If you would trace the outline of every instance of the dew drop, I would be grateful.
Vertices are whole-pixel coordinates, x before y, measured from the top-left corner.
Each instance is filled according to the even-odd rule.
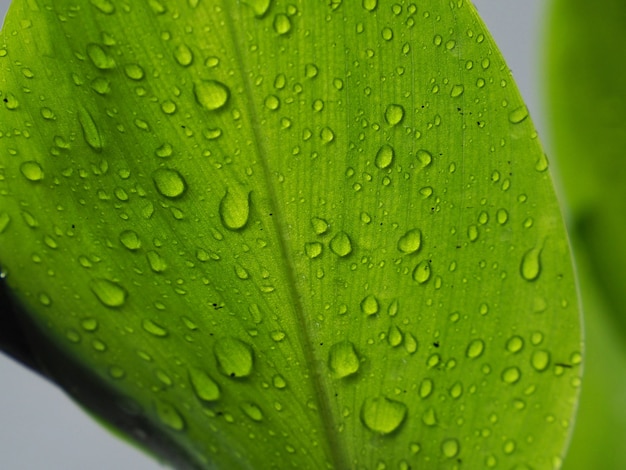
[[[259,18],[263,17],[267,12],[270,6],[271,0],[246,0],[245,3],[251,7],[256,17]]]
[[[305,252],[307,256],[311,259],[313,259],[319,257],[322,253],[323,249],[323,245],[321,243],[317,242],[312,242],[310,243],[306,243],[305,246]]]
[[[220,202],[219,207],[220,218],[225,228],[232,231],[237,231],[243,229],[246,225],[248,221],[250,212],[250,192],[246,192],[239,189],[231,189],[227,190]]]
[[[25,178],[30,181],[35,182],[41,181],[44,177],[44,172],[41,166],[38,162],[34,161],[25,161],[20,166],[20,171]]]
[[[143,79],[145,75],[143,68],[137,64],[132,63],[124,66],[124,72],[127,77],[132,80],[138,81]]]
[[[377,298],[373,295],[368,295],[360,302],[360,307],[363,313],[369,316],[377,314],[379,311],[379,303]]]
[[[507,341],[506,346],[507,351],[508,351],[514,354],[520,352],[523,348],[524,344],[524,340],[519,336],[515,335],[517,336],[513,336]]]
[[[529,115],[526,106],[523,105],[519,107],[510,112],[508,117],[510,122],[514,124],[517,124],[523,122],[528,116]]]
[[[262,411],[259,406],[251,402],[245,402],[240,405],[241,410],[251,419],[254,421],[259,422],[263,420],[263,415]]]
[[[328,127],[324,127],[320,132],[320,137],[323,143],[327,144],[331,143],[334,139],[335,135],[332,129]]]
[[[450,94],[451,97],[454,98],[461,96],[464,92],[464,86],[460,84],[457,84],[452,87]]]
[[[342,378],[350,376],[357,372],[360,364],[358,356],[352,343],[348,341],[342,341],[331,346],[329,353],[329,367],[335,378]]]
[[[541,249],[537,248],[533,248],[525,253],[522,258],[520,269],[521,276],[528,281],[535,281],[539,276],[541,272],[541,263],[540,259]]]
[[[375,165],[380,169],[384,169],[388,167],[392,164],[394,158],[395,152],[393,148],[389,145],[383,145],[378,151],[375,158]]]
[[[392,325],[388,330],[387,339],[390,346],[395,348],[401,345],[404,339],[404,336],[401,330],[396,325]]]
[[[98,127],[90,113],[85,108],[81,107],[78,112],[77,115],[78,120],[82,129],[83,137],[86,143],[96,152],[101,152],[103,147],[103,140]]]
[[[344,257],[348,255],[352,252],[352,245],[351,240],[345,232],[342,231],[338,233],[331,239],[329,244],[331,251],[340,257]]]
[[[181,197],[187,189],[187,185],[185,180],[181,174],[176,170],[169,168],[159,168],[152,173],[152,179],[157,190],[162,196],[173,199]]]
[[[280,35],[284,35],[288,33],[291,29],[292,25],[291,26],[291,21],[287,15],[283,14],[277,14],[274,19],[273,23],[273,27],[276,33]]]
[[[90,281],[90,288],[94,294],[103,305],[110,308],[119,308],[125,304],[128,293],[122,286],[115,282],[102,278],[95,278]]]
[[[329,225],[327,221],[321,218],[315,217],[311,219],[311,224],[314,231],[317,235],[322,235],[326,233],[329,227]]]
[[[224,107],[228,101],[230,96],[230,91],[228,87],[219,81],[213,80],[204,80],[195,82],[193,90],[196,101],[205,109],[209,111],[215,111]]]
[[[156,273],[160,273],[164,272],[167,268],[167,263],[165,260],[157,251],[151,250],[146,253],[146,257],[149,265],[152,271]]]
[[[417,252],[420,249],[422,240],[422,232],[418,229],[411,229],[406,232],[398,241],[397,246],[398,250],[404,253],[408,254]]]
[[[378,5],[378,0],[362,0],[362,5],[364,9],[371,12],[372,11],[376,10],[376,9]]]
[[[279,374],[277,374],[273,376],[272,382],[274,387],[278,389],[282,389],[286,388],[287,384],[287,383],[283,376]]]
[[[504,382],[508,384],[514,384],[519,381],[521,377],[521,373],[518,368],[513,366],[503,370],[501,377]]]
[[[458,440],[454,439],[455,438],[451,438],[443,441],[441,447],[442,454],[447,458],[453,458],[458,455],[460,450],[460,446]]]
[[[187,67],[192,64],[193,60],[193,53],[189,47],[185,44],[180,44],[175,48],[174,53],[174,57],[177,63],[183,67]]]
[[[534,369],[540,372],[545,371],[548,367],[550,363],[550,352],[543,350],[537,350],[532,353],[531,359],[531,364]]]
[[[364,399],[361,409],[361,420],[365,427],[374,432],[384,435],[390,434],[398,429],[406,418],[407,412],[407,408],[404,403],[381,396],[377,397]]]
[[[115,61],[100,45],[93,43],[87,45],[87,54],[93,65],[97,68],[103,70],[110,69],[115,67]]]
[[[11,218],[9,214],[5,212],[0,212],[0,234],[6,231],[11,221]],[[2,278],[1,274],[0,278]]]
[[[265,99],[264,103],[266,108],[273,111],[278,110],[280,106],[280,102],[279,98],[275,95],[268,95]]]
[[[90,3],[95,7],[101,12],[105,14],[111,14],[115,12],[115,7],[113,3],[109,0],[90,0]]]
[[[203,370],[196,368],[190,368],[188,372],[190,382],[194,392],[198,399],[205,402],[212,402],[218,400],[220,397],[221,393],[219,385]]]
[[[467,358],[474,359],[479,357],[483,354],[485,345],[483,341],[479,339],[476,339],[469,343],[466,352]]]
[[[425,168],[431,164],[432,160],[432,155],[429,151],[422,149],[421,149],[417,151],[416,156],[417,159],[421,168]]]
[[[137,250],[141,247],[141,241],[137,233],[132,230],[127,230],[120,233],[119,239],[123,246],[132,251]]]
[[[254,359],[252,349],[247,343],[235,338],[225,338],[216,342],[214,349],[215,356],[221,373],[230,378],[241,378],[249,376],[252,372]]]
[[[430,279],[431,273],[430,264],[426,259],[416,265],[413,271],[413,279],[420,284],[426,283]]]
[[[395,126],[403,120],[405,111],[403,107],[398,104],[390,104],[386,107],[385,114],[385,119],[387,123],[391,126]]]
[[[157,415],[160,421],[166,426],[176,431],[181,431],[185,429],[185,422],[182,416],[178,410],[172,405],[158,399],[155,403],[155,407]]]
[[[432,380],[427,378],[421,382],[419,389],[419,396],[423,399],[425,399],[429,397],[432,393],[434,389],[434,384]]]
[[[156,337],[166,337],[168,334],[167,330],[163,328],[163,327],[152,320],[148,319],[144,319],[142,322],[142,328],[148,333]]]

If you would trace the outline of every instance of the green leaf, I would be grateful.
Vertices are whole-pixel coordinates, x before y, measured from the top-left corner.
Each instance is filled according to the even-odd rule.
[[[115,3],[103,0],[84,3],[15,1],[4,28],[0,61],[2,98],[0,151],[2,155],[0,257],[8,283],[28,313],[23,320],[48,371],[79,400],[179,467],[298,467],[479,468],[498,465],[543,468],[559,465],[570,428],[578,391],[581,347],[577,300],[567,241],[544,157],[528,114],[497,49],[470,4],[354,2],[207,1]]]

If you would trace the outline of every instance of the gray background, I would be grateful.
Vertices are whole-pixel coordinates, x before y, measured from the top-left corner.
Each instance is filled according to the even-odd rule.
[[[154,470],[164,468],[133,448],[112,437],[78,408],[58,389],[0,353],[0,467],[4,470],[106,470],[114,468],[121,470]],[[542,136],[544,145],[548,144],[540,102],[540,35],[543,29],[544,8],[541,0],[473,0],[475,4],[503,52]],[[4,18],[10,0],[0,0],[0,18]]]

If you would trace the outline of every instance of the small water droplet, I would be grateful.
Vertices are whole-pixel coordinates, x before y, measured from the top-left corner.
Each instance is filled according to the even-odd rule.
[[[166,402],[159,400],[155,400],[155,409],[158,417],[161,422],[166,426],[176,431],[181,431],[185,429],[185,422],[182,416],[178,410],[172,405]]]
[[[313,242],[309,243],[305,243],[305,252],[308,257],[312,259],[319,257],[322,253],[323,249],[323,245],[321,243],[317,242]]]
[[[213,80],[202,80],[194,83],[194,87],[193,90],[196,101],[205,109],[209,111],[215,111],[224,107],[228,102],[230,95],[230,91],[228,87],[219,81]]]
[[[90,0],[90,3],[95,7],[101,12],[109,15],[115,12],[115,7],[113,3],[112,4],[110,0]]]
[[[280,35],[284,35],[288,33],[291,29],[292,25],[291,26],[291,21],[287,15],[283,14],[277,14],[274,19],[273,23],[273,27],[276,33]]]
[[[128,294],[126,290],[118,283],[102,278],[95,278],[90,281],[89,287],[101,303],[107,307],[112,308],[117,308],[123,306],[126,301]]]
[[[404,253],[408,254],[417,252],[420,249],[422,240],[422,232],[418,229],[411,229],[406,232],[398,241],[397,246],[398,250]]]
[[[220,386],[204,371],[197,368],[190,368],[188,372],[189,376],[189,380],[196,395],[201,401],[210,402],[217,401],[221,395]]]
[[[352,252],[352,245],[351,240],[347,233],[341,231],[336,234],[331,240],[329,244],[331,251],[340,257],[344,257],[348,255]]]
[[[403,120],[405,112],[403,107],[398,104],[390,104],[386,107],[385,114],[385,119],[387,123],[391,126],[395,126]]]
[[[181,174],[177,170],[169,168],[159,168],[152,173],[152,179],[157,190],[162,196],[173,199],[181,197],[187,189],[187,185],[185,180]]]
[[[220,202],[219,211],[221,220],[224,227],[232,231],[237,231],[243,229],[246,225],[248,221],[250,212],[250,199],[251,193],[238,189],[229,188],[226,192]]]
[[[25,161],[20,166],[20,171],[25,178],[30,181],[35,182],[40,181],[44,179],[44,173],[43,169],[39,163],[35,161]]]
[[[215,356],[220,370],[225,376],[232,378],[241,378],[249,376],[252,372],[254,360],[252,348],[247,343],[235,338],[225,338],[216,342],[214,349]]]
[[[467,357],[473,359],[480,357],[483,354],[485,345],[483,341],[479,339],[476,339],[469,343],[466,352]]]
[[[287,384],[287,383],[283,376],[279,374],[277,374],[273,377],[272,382],[275,388],[279,389],[283,390],[282,389],[286,388]]]
[[[376,166],[380,169],[384,169],[388,167],[392,164],[394,158],[395,152],[392,146],[386,144],[381,147],[378,151],[376,155],[375,162]]]
[[[151,250],[146,253],[146,257],[149,265],[152,271],[156,273],[160,273],[164,272],[167,268],[167,263],[163,257],[155,250]]]
[[[545,350],[537,350],[532,353],[531,359],[531,364],[534,369],[540,372],[545,371],[548,367],[550,363],[550,353]]]
[[[371,12],[375,10],[377,10],[376,9],[378,5],[378,0],[362,0],[362,5],[364,9]]]
[[[430,263],[426,259],[416,265],[413,271],[413,279],[420,284],[424,284],[430,279],[431,273]]]
[[[431,379],[427,378],[421,382],[419,389],[419,396],[423,399],[425,399],[429,397],[432,393],[434,389],[434,383]]]
[[[110,69],[115,67],[115,61],[102,46],[94,43],[87,44],[87,54],[93,65],[97,68],[103,70]]]
[[[138,64],[132,63],[124,66],[124,71],[126,76],[132,80],[138,81],[143,79],[145,75],[143,68]]]
[[[541,253],[541,249],[537,248],[533,248],[524,254],[521,262],[520,269],[521,276],[528,281],[535,281],[539,276],[541,272],[541,262],[540,257]]]
[[[360,362],[353,344],[349,341],[342,341],[331,346],[329,353],[329,367],[335,378],[342,378],[350,376],[358,372]]]
[[[252,420],[258,422],[262,421],[264,417],[261,408],[257,405],[251,402],[245,402],[240,405],[241,410]]]
[[[323,143],[327,144],[331,143],[334,139],[335,135],[332,129],[328,127],[324,127],[320,132],[320,137],[323,142]]]
[[[522,350],[524,345],[524,341],[521,337],[516,335],[517,336],[513,336],[507,341],[506,346],[507,351],[508,351],[515,354]]]
[[[97,319],[93,318],[86,318],[82,320],[81,321],[81,326],[85,331],[89,332],[93,332],[97,330],[99,325]]]
[[[373,295],[368,295],[361,301],[360,306],[363,313],[369,316],[377,314],[379,311],[379,303],[377,298]]]
[[[275,95],[268,95],[265,99],[264,103],[266,108],[270,110],[275,111],[279,109],[280,107],[280,99]]]
[[[322,235],[326,233],[329,227],[329,225],[327,221],[321,218],[315,217],[311,219],[311,224],[315,233],[318,235]]]
[[[152,320],[148,319],[144,319],[142,322],[142,327],[145,331],[154,336],[159,337],[166,337],[168,334],[167,330],[157,323]]]
[[[420,168],[425,168],[431,164],[432,160],[432,154],[428,151],[423,149],[419,149],[416,154],[416,157],[419,163]]]
[[[453,458],[458,455],[460,450],[460,446],[458,440],[453,438],[443,440],[441,448],[443,455],[447,458]]]
[[[513,366],[503,370],[501,377],[504,382],[510,384],[514,384],[519,381],[521,377],[521,373],[518,368]]]
[[[6,231],[11,221],[11,218],[9,214],[5,212],[0,212],[0,234],[1,234]],[[0,278],[2,278],[1,274]]]
[[[141,247],[141,241],[137,233],[132,230],[127,230],[120,233],[119,239],[123,246],[132,251],[137,250]]]
[[[528,116],[529,115],[526,106],[522,105],[509,113],[509,121],[514,124],[517,124],[523,122]]]
[[[96,152],[101,152],[103,147],[103,140],[97,125],[91,114],[85,108],[81,107],[78,112],[77,115],[78,120],[82,129],[83,137],[86,143]]]
[[[177,63],[183,67],[187,67],[192,64],[193,60],[193,53],[189,47],[185,44],[180,44],[175,48],[174,53],[174,57]]]
[[[245,0],[245,3],[250,6],[253,10],[256,17],[261,18],[266,14],[270,6],[271,0]]]
[[[397,430],[401,425],[405,419],[407,414],[407,408],[405,404],[399,401],[393,400],[383,396],[371,398],[365,399],[361,408],[361,419],[364,425],[371,431],[384,435],[389,434]]]

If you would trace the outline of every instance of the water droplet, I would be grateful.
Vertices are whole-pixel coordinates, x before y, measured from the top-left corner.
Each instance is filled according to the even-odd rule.
[[[86,143],[96,152],[101,152],[103,145],[103,140],[97,125],[91,114],[85,108],[81,107],[77,113],[77,117],[83,132],[83,137]]]
[[[280,106],[280,102],[279,98],[275,95],[268,95],[265,99],[264,103],[266,107],[267,108],[273,111],[278,110]]]
[[[483,354],[485,345],[483,341],[479,339],[476,339],[469,343],[466,352],[467,357],[473,359],[480,357]]]
[[[430,165],[432,161],[432,155],[429,151],[422,149],[421,149],[417,151],[416,156],[420,166],[420,168],[424,168]]]
[[[503,370],[501,377],[504,382],[510,384],[514,384],[519,381],[521,377],[521,373],[518,368],[513,366]]]
[[[432,393],[434,389],[434,383],[431,379],[425,378],[421,383],[419,389],[419,396],[423,399],[425,399],[429,397]]]
[[[193,60],[193,53],[189,47],[185,44],[180,44],[175,48],[174,53],[174,57],[177,63],[183,67],[187,67],[192,64]]]
[[[197,102],[205,109],[209,111],[215,111],[220,109],[225,106],[229,99],[230,95],[230,91],[228,87],[219,81],[213,80],[204,80],[202,81],[195,82],[193,91]]]
[[[522,350],[524,345],[524,341],[521,337],[516,335],[517,336],[513,336],[507,341],[506,345],[506,349],[510,352],[513,353],[517,353]]]
[[[310,243],[306,243],[305,246],[305,252],[308,257],[312,259],[319,257],[322,253],[323,249],[323,245],[321,243],[317,242],[314,242]]]
[[[187,185],[185,180],[181,174],[177,170],[169,168],[159,168],[152,173],[152,179],[157,190],[162,196],[173,199],[181,197],[187,189]]]
[[[369,316],[377,314],[379,311],[379,303],[377,298],[373,295],[368,295],[360,302],[360,307],[363,313]]]
[[[413,336],[414,335],[410,332],[406,334],[404,343],[404,347],[407,353],[412,354],[413,354],[417,351],[418,347],[418,343],[417,339]]]
[[[378,5],[378,0],[362,0],[362,5],[364,9],[371,12],[372,11],[376,10],[376,9]]]
[[[254,421],[259,422],[263,420],[263,415],[262,411],[259,406],[251,402],[245,402],[240,405],[241,410],[251,419]]]
[[[110,0],[90,0],[90,3],[95,7],[101,12],[105,14],[111,14],[115,12],[115,7],[113,3],[112,4]]]
[[[352,252],[352,245],[351,240],[345,232],[341,231],[334,236],[331,240],[329,244],[331,251],[340,257],[344,257],[348,255]]]
[[[145,331],[154,336],[159,337],[166,337],[168,334],[167,330],[152,320],[148,319],[144,319],[142,322],[142,327]]]
[[[389,41],[393,39],[393,31],[391,28],[387,27],[386,27],[382,29],[381,34],[381,35],[385,41]]]
[[[127,291],[122,286],[115,282],[102,278],[95,278],[90,281],[90,288],[101,303],[107,307],[116,308],[123,306],[128,295]]]
[[[164,272],[167,268],[167,263],[165,260],[157,251],[151,250],[146,253],[146,257],[149,265],[152,271],[156,273],[160,273]]]
[[[528,281],[535,281],[539,276],[541,272],[541,263],[540,259],[541,249],[537,248],[533,248],[524,254],[521,262],[520,269],[521,276]]]
[[[127,230],[120,233],[119,239],[123,246],[132,251],[137,250],[141,247],[141,241],[137,233],[131,230]]]
[[[328,127],[324,127],[320,132],[320,137],[323,142],[323,143],[327,144],[331,143],[334,139],[335,135],[332,129]]]
[[[273,23],[273,27],[276,33],[280,35],[284,35],[288,33],[291,29],[292,25],[291,26],[291,21],[287,15],[283,14],[277,14],[274,19]]]
[[[405,111],[403,107],[398,104],[390,104],[386,107],[385,114],[385,120],[389,125],[394,126],[398,124],[403,120]]]
[[[182,416],[178,410],[172,405],[158,399],[155,403],[155,409],[158,417],[163,424],[168,427],[176,431],[181,431],[185,429],[185,422]]]
[[[461,84],[457,84],[452,87],[450,94],[451,97],[455,98],[461,96],[464,92],[464,86]]]
[[[343,378],[354,374],[358,371],[360,363],[358,356],[352,343],[348,341],[342,341],[331,346],[329,353],[329,367],[335,378]]]
[[[81,326],[85,331],[89,332],[93,332],[97,330],[99,325],[97,319],[93,318],[86,318],[82,320],[81,321]]]
[[[286,388],[287,384],[287,383],[282,375],[278,374],[277,374],[273,377],[272,381],[273,385],[278,389],[282,389]]]
[[[517,124],[523,122],[528,116],[529,115],[526,106],[522,105],[509,113],[509,121],[514,124]]]
[[[0,234],[6,231],[11,221],[11,218],[9,214],[5,212],[0,212]],[[0,278],[2,278],[1,274]]]
[[[131,79],[137,81],[142,80],[145,75],[143,68],[137,64],[132,63],[124,66],[124,71],[126,76]]]
[[[253,10],[256,17],[259,18],[263,17],[267,12],[270,6],[271,0],[245,0],[245,3],[250,6]]]
[[[87,54],[93,65],[97,68],[103,70],[110,69],[115,67],[115,61],[100,45],[93,43],[87,45]]]
[[[225,338],[216,342],[214,349],[215,356],[220,370],[225,376],[233,378],[241,378],[249,376],[252,372],[254,359],[252,349],[247,343],[235,338]]]
[[[389,329],[387,336],[388,342],[391,347],[397,347],[401,345],[403,341],[404,337],[402,331],[396,325],[392,325]]]
[[[232,231],[237,231],[243,229],[246,225],[248,221],[250,212],[250,197],[251,193],[238,189],[230,189],[227,190],[219,205],[219,211],[221,220],[224,227]]]
[[[435,410],[433,407],[428,407],[424,412],[422,415],[422,422],[426,425],[432,427],[432,426],[436,426],[438,422]]]
[[[319,218],[315,217],[311,219],[311,224],[315,233],[318,235],[322,235],[328,231],[329,225],[327,221],[321,218]]]
[[[401,425],[405,419],[407,414],[407,408],[404,403],[381,396],[378,397],[365,399],[361,409],[361,419],[364,425],[371,431],[385,435],[396,431]]]
[[[202,369],[192,368],[189,371],[189,380],[196,395],[201,401],[210,402],[218,400],[221,394],[219,385],[205,372]]]
[[[460,450],[460,446],[458,440],[454,439],[455,438],[451,438],[443,441],[441,446],[442,454],[447,458],[453,458],[458,455]]]
[[[426,259],[416,265],[413,271],[413,279],[420,284],[424,284],[430,279],[431,273],[430,263]]]
[[[20,166],[20,171],[25,178],[30,181],[34,182],[41,181],[44,177],[44,173],[43,169],[39,163],[35,161],[25,161]]]
[[[398,250],[404,253],[408,254],[417,252],[421,248],[422,234],[419,229],[411,229],[406,232],[398,241],[397,246]]]
[[[395,152],[393,148],[389,145],[383,145],[378,151],[376,156],[375,161],[376,166],[380,169],[384,169],[388,167],[392,164],[394,158]]]
[[[545,350],[537,350],[532,353],[531,359],[531,364],[534,369],[540,372],[545,371],[548,367],[550,363],[550,353]]]

